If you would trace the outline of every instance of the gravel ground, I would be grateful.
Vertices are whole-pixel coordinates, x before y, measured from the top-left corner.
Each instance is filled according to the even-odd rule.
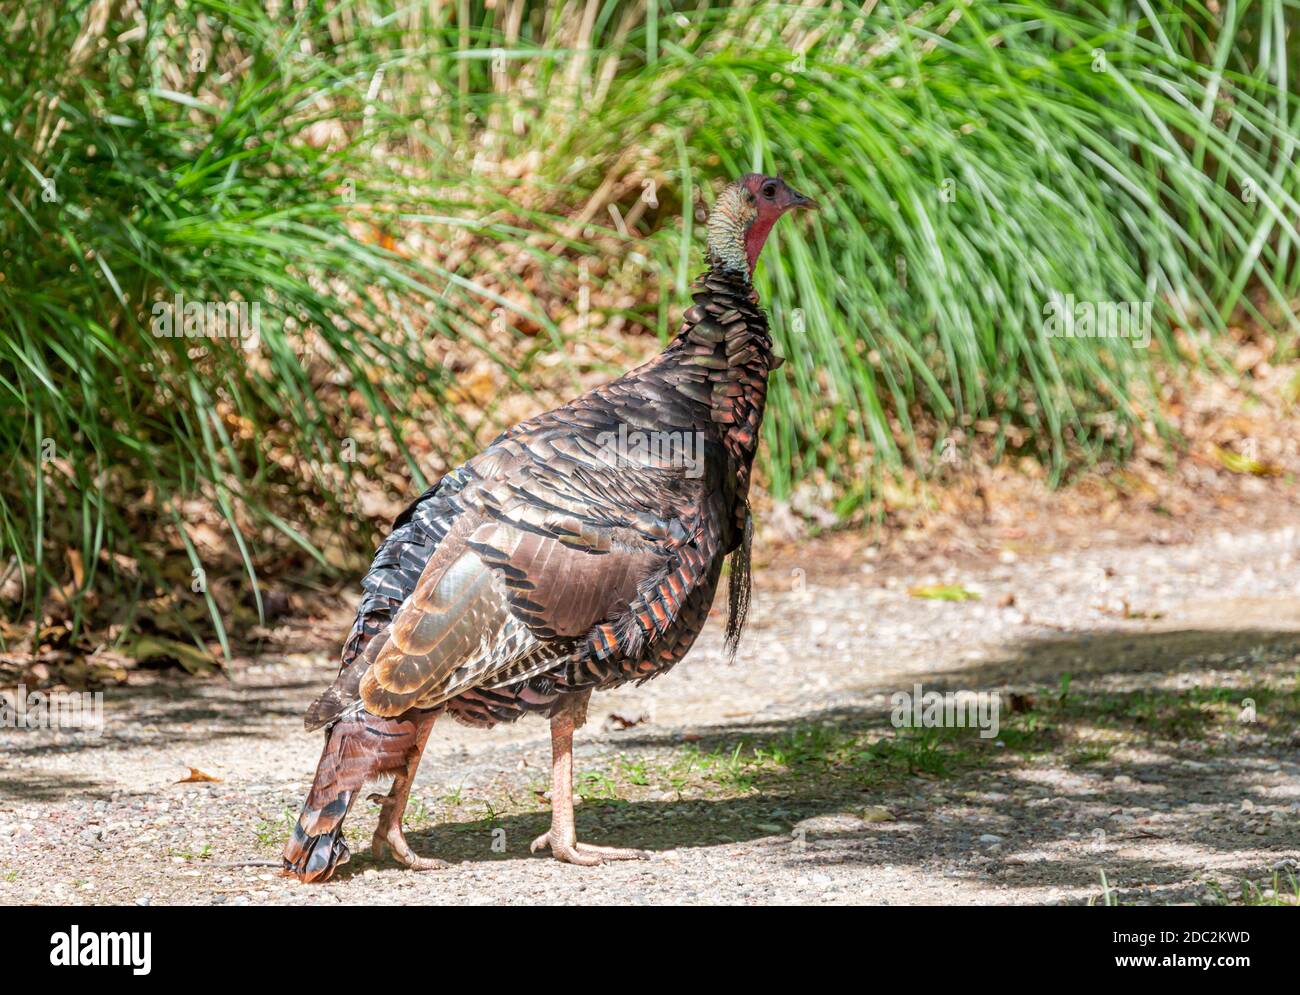
[[[1300,533],[1292,527],[1198,533],[1194,541],[1136,544],[1084,527],[1088,547],[1039,555],[1011,550],[902,571],[860,560],[826,584],[818,570],[784,562],[767,567],[737,664],[725,662],[717,619],[677,671],[644,687],[596,696],[576,750],[579,770],[612,772],[612,787],[588,790],[578,813],[579,834],[590,842],[646,846],[650,860],[579,869],[527,851],[528,841],[546,826],[547,725],[536,719],[486,732],[438,723],[427,747],[407,825],[413,848],[454,861],[447,871],[415,873],[367,857],[375,810],[353,812],[348,831],[355,858],[326,886],[301,886],[263,863],[276,857],[314,769],[321,741],[301,729],[301,710],[332,677],[331,653],[311,652],[268,663],[238,660],[230,680],[179,680],[165,674],[105,693],[104,735],[0,728],[0,903],[274,904],[395,903],[650,903],[983,904],[1074,903],[1097,899],[1102,871],[1123,902],[1235,901],[1243,879],[1264,883],[1295,868],[1300,849],[1300,740],[1293,729],[1244,723],[1228,742],[1209,736],[1118,736],[1088,763],[1062,750],[1026,755],[986,743],[982,761],[935,775],[920,771],[844,789],[797,773],[716,788],[666,784],[661,772],[692,752],[777,741],[799,729],[888,728],[889,694],[913,687],[1004,691],[1004,713],[1071,675],[1071,688],[1093,695],[1187,694],[1196,688],[1267,689],[1294,695],[1300,648]],[[964,602],[910,596],[916,585],[956,584],[981,596]],[[644,762],[653,774],[641,785],[618,774]],[[189,766],[221,781],[177,784]]]

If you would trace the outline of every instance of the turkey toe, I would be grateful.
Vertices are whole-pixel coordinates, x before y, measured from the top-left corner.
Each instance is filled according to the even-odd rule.
[[[446,869],[450,864],[437,858],[417,856],[411,849],[399,827],[392,826],[385,833],[382,828],[377,830],[372,842],[372,854],[377,858],[381,858],[385,851],[389,851],[397,862],[410,869],[420,871]]]
[[[535,853],[543,849],[550,849],[555,857],[564,862],[582,866],[594,866],[607,861],[648,859],[650,855],[647,851],[630,848],[623,848],[593,845],[574,841],[570,842],[566,841],[557,846],[552,844],[550,830],[535,839],[530,846],[530,852]]]
[[[605,860],[642,860],[649,859],[650,853],[641,849],[602,846],[580,843],[576,843],[576,848],[579,852],[596,855]]]

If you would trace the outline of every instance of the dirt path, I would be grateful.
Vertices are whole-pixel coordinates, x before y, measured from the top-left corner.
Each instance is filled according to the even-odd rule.
[[[546,826],[547,726],[534,719],[487,733],[440,722],[432,734],[407,821],[413,847],[455,861],[450,870],[420,874],[368,859],[375,808],[353,813],[348,832],[355,859],[327,886],[302,887],[265,866],[231,866],[230,862],[274,860],[314,768],[320,739],[302,732],[300,712],[332,675],[331,653],[309,653],[270,665],[241,661],[231,681],[187,682],[167,678],[106,692],[104,735],[0,728],[0,902],[175,903],[1045,903],[1095,900],[1103,871],[1123,902],[1241,901],[1241,881],[1285,885],[1300,856],[1300,531],[1271,528],[1210,535],[1183,544],[1110,545],[1040,556],[1002,552],[928,574],[901,576],[867,565],[831,584],[801,582],[818,571],[773,565],[756,594],[751,627],[735,667],[724,662],[716,620],[677,671],[645,687],[597,696],[577,753],[583,781],[578,831],[591,841],[649,847],[650,861],[581,869],[527,854],[527,843]],[[919,683],[930,689],[1002,691],[999,736],[981,739],[975,730],[894,730],[889,696]],[[979,600],[930,600],[908,594],[917,585],[952,585],[980,595]],[[189,765],[223,779],[218,783],[175,783]]]

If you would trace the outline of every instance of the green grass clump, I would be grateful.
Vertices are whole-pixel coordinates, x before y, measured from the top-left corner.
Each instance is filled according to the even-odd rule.
[[[765,433],[765,481],[778,498],[809,476],[833,481],[845,516],[871,508],[872,483],[904,465],[931,471],[937,444],[987,433],[998,450],[1039,455],[1058,477],[1072,460],[1124,454],[1160,414],[1150,397],[1152,356],[1172,356],[1175,327],[1221,332],[1232,314],[1296,331],[1290,301],[1300,287],[1297,187],[1296,0],[1255,0],[1210,10],[1195,2],[838,4],[606,3],[407,5],[385,0],[281,5],[273,14],[255,0],[1,5],[0,170],[7,209],[0,216],[0,438],[11,461],[0,483],[0,575],[8,616],[43,616],[51,591],[74,632],[89,615],[131,624],[134,600],[169,593],[202,606],[219,636],[234,600],[211,583],[285,568],[284,549],[301,548],[326,574],[354,569],[375,538],[355,481],[409,495],[496,430],[498,390],[467,396],[463,381],[484,361],[517,393],[546,375],[570,377],[565,338],[599,336],[615,320],[666,334],[700,258],[700,217],[722,181],[746,169],[780,170],[822,205],[813,220],[779,225],[756,279],[788,364],[774,381]],[[1043,309],[1054,296],[1152,304],[1151,350],[1124,339],[1049,337]],[[182,299],[261,305],[256,349],[221,340],[154,337],[154,304]],[[212,520],[233,554],[213,553]],[[574,315],[587,282],[593,314]]]
[[[488,351],[472,319],[504,299],[482,283],[396,251],[388,229],[411,223],[412,211],[469,215],[478,238],[490,246],[504,231],[480,214],[493,200],[481,195],[467,212],[459,201],[474,189],[410,183],[383,154],[396,129],[407,142],[412,119],[375,113],[374,85],[394,59],[391,37],[367,14],[334,42],[334,17],[312,4],[292,18],[269,16],[259,4],[73,4],[31,8],[6,20],[2,40],[7,84],[0,98],[0,166],[10,210],[0,214],[4,245],[0,286],[0,437],[12,461],[0,486],[0,569],[22,581],[21,607],[36,608],[79,562],[68,600],[74,629],[100,592],[190,592],[207,605],[223,643],[222,615],[209,583],[220,570],[197,549],[195,508],[216,510],[251,579],[255,554],[280,535],[328,565],[307,530],[346,521],[357,505],[344,485],[357,461],[373,469],[395,458],[421,487],[431,466],[413,457],[398,423],[418,408],[458,447],[470,433],[446,396],[456,377],[432,358],[429,343],[465,341],[467,349]],[[252,339],[160,337],[157,306],[181,301],[257,303],[260,320]],[[356,449],[357,425],[387,427],[390,451]]]

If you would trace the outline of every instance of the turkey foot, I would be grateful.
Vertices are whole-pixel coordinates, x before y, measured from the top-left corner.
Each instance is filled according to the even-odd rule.
[[[530,852],[536,853],[540,849],[549,848],[555,857],[564,862],[582,866],[596,866],[606,861],[619,860],[649,859],[650,854],[646,851],[630,848],[609,847],[580,843],[573,839],[565,840],[558,845],[551,843],[552,829],[536,838],[530,846]]]
[[[394,859],[409,869],[421,871],[445,869],[450,864],[435,858],[418,856],[412,851],[402,831],[402,820],[417,767],[433,723],[430,719],[417,734],[416,742],[406,757],[406,767],[397,773],[388,795],[370,794],[369,800],[381,805],[378,825],[372,838],[371,853],[376,860],[382,859],[390,850]]]
[[[372,839],[372,856],[376,859],[381,859],[390,851],[395,860],[410,869],[419,871],[444,869],[449,866],[448,862],[435,858],[418,856],[411,849],[401,829],[399,818],[394,818],[386,821],[381,815],[381,822]],[[373,795],[372,800],[380,796]]]
[[[646,859],[650,854],[640,850],[591,845],[577,842],[573,809],[573,785],[572,740],[574,730],[585,723],[590,690],[564,696],[551,716],[551,733],[553,762],[551,799],[552,809],[552,827],[533,841],[530,847],[531,853],[549,847],[553,856],[564,862],[582,866],[595,866],[611,860]]]

